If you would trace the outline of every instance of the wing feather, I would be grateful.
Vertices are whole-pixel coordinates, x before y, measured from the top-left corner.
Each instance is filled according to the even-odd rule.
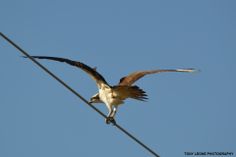
[[[68,64],[79,68],[86,72],[93,80],[95,80],[99,88],[100,88],[101,84],[104,83],[102,84],[106,84],[108,85],[106,81],[102,75],[97,72],[95,68],[92,68],[85,64],[81,62],[75,61],[69,59],[57,57],[40,56],[30,56],[37,59],[45,59],[57,61],[62,62],[64,62]]]
[[[197,70],[190,68],[188,69],[163,69],[153,70],[139,71],[132,73],[120,79],[119,85],[131,86],[132,84],[141,78],[148,74],[153,74],[165,72],[194,72]]]

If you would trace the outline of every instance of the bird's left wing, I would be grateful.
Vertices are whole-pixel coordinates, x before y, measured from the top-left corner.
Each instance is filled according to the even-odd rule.
[[[139,71],[132,73],[127,76],[124,77],[120,79],[119,85],[128,86],[130,86],[135,82],[141,78],[148,74],[152,74],[164,72],[194,72],[197,70],[190,68],[188,69],[163,69],[153,70]]]
[[[92,68],[85,64],[81,62],[75,61],[69,59],[56,57],[40,56],[30,56],[37,59],[45,59],[57,61],[62,62],[64,62],[70,65],[75,66],[82,69],[84,71],[91,76],[92,79],[95,80],[99,88],[100,88],[101,84],[104,83],[102,84],[107,84],[107,83],[103,76],[96,71],[96,69]],[[25,58],[27,58],[26,56]]]

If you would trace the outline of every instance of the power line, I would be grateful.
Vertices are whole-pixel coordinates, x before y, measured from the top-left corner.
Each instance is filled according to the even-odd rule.
[[[96,111],[98,113],[105,118],[106,118],[106,115],[103,113],[101,111],[91,104],[83,97],[77,92],[68,85],[58,77],[50,71],[44,66],[37,61],[32,57],[25,51],[16,44],[1,32],[0,31],[0,35],[7,41],[17,49],[24,55],[28,57],[28,58],[42,69],[52,77],[60,83],[66,88],[78,97],[85,103],[90,107]],[[122,127],[113,121],[112,120],[112,124],[121,131],[136,142],[152,154],[156,157],[160,157],[160,156],[147,146]]]

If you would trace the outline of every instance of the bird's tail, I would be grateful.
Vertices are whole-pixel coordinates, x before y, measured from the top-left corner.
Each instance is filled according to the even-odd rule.
[[[144,91],[137,86],[113,86],[113,90],[114,90],[113,96],[116,97],[121,98],[119,99],[123,100],[127,98],[132,98],[137,100],[144,101],[147,99],[148,99],[145,91]]]
[[[142,90],[142,89],[137,86],[130,86],[128,89],[129,93],[129,97],[137,100],[144,101],[148,99],[147,96],[146,92]]]

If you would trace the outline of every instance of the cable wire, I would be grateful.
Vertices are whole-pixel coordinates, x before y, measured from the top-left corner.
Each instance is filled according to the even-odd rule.
[[[106,115],[103,113],[98,109],[90,103],[83,97],[77,92],[68,85],[58,77],[50,71],[44,66],[37,61],[32,57],[25,51],[16,44],[1,32],[0,31],[0,35],[7,41],[24,55],[26,56],[34,63],[42,69],[52,77],[60,83],[66,88],[78,97],[85,103],[90,107],[93,109],[103,117],[106,118]],[[161,157],[156,153],[150,148],[127,131],[122,127],[115,122],[113,120],[111,123],[117,128],[125,134],[136,142],[148,151],[153,155],[156,157]]]

